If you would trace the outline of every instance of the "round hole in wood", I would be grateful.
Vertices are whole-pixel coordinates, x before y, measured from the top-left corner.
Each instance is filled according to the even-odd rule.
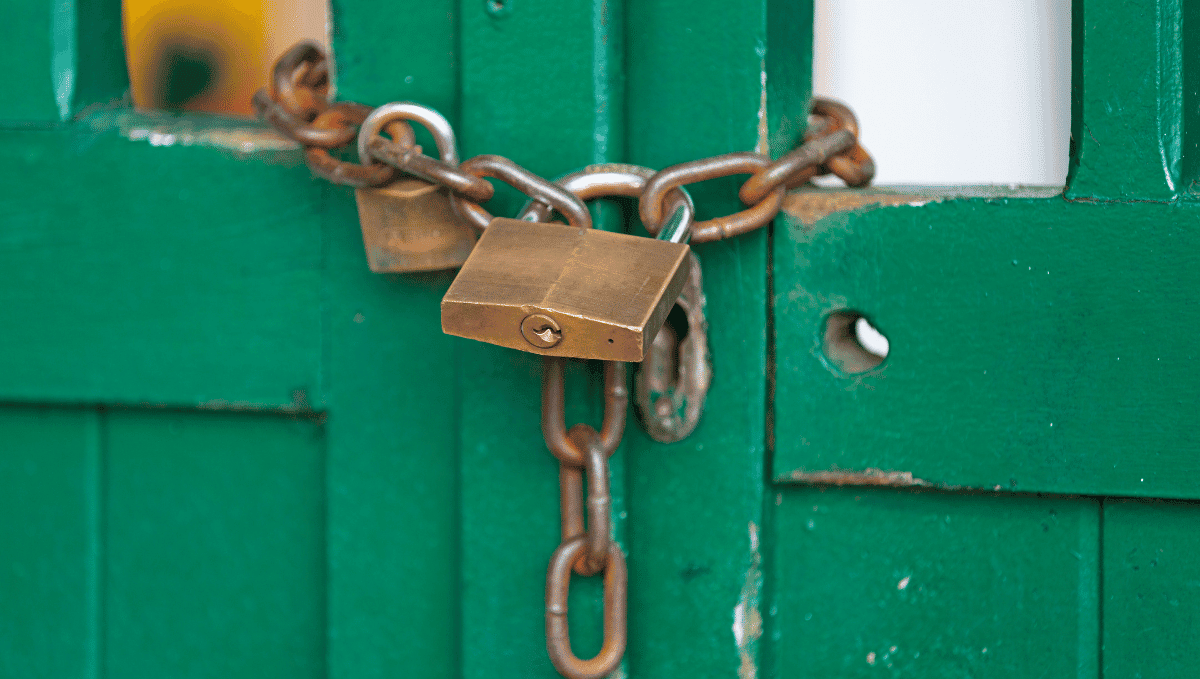
[[[862,313],[852,310],[840,310],[830,314],[826,317],[822,342],[822,349],[830,364],[845,374],[857,374],[866,372],[879,366],[887,358],[890,348],[889,341]]]

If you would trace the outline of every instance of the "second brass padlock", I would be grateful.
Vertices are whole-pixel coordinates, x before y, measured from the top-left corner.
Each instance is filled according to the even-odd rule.
[[[424,271],[458,267],[465,262],[475,243],[475,230],[452,209],[447,189],[417,178],[404,176],[383,187],[365,187],[356,189],[356,199],[368,263],[371,270],[377,273]],[[407,102],[399,102],[380,107],[365,119],[359,132],[358,147],[361,163],[375,162],[368,151],[369,141],[389,123],[398,120],[411,120],[423,124],[433,135],[442,159],[451,164],[458,164],[456,144],[451,126],[444,118],[431,109]]]
[[[417,178],[403,177],[383,187],[356,189],[356,198],[368,264],[371,270],[377,273],[423,271],[458,267],[465,262],[475,243],[475,232],[452,210],[447,190]]]
[[[689,245],[571,226],[499,218],[492,220],[441,302],[443,332],[542,355],[630,362],[641,362],[679,295],[689,272]]]

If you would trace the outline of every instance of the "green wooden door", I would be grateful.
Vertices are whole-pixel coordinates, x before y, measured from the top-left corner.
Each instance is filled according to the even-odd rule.
[[[352,192],[312,179],[297,150],[258,124],[212,117],[136,114],[126,107],[118,2],[16,0],[3,30],[8,86],[0,108],[0,677],[554,677],[542,637],[544,568],[558,541],[557,464],[541,442],[537,357],[441,335],[437,305],[453,273],[374,276],[365,266]],[[1075,4],[1073,167],[1066,192],[983,189],[956,196],[930,190],[834,192],[832,213],[801,192],[770,230],[696,248],[705,270],[715,374],[707,413],[695,435],[676,445],[655,444],[633,423],[614,459],[615,526],[630,566],[630,637],[623,677],[1188,677],[1200,643],[1194,420],[1197,229],[1200,215],[1190,187],[1199,176],[1195,3],[1091,1]],[[811,3],[699,3],[668,0],[380,2],[336,0],[332,19],[339,97],[375,104],[408,98],[440,109],[456,124],[464,154],[503,153],[546,177],[607,160],[661,166],[727,151],[790,148],[802,131],[810,92]],[[892,341],[889,359],[869,373],[846,375],[824,354],[824,318],[839,309],[865,313]],[[600,583],[574,580],[571,623],[580,656],[599,649]],[[568,376],[568,422],[600,419],[599,370],[578,364]],[[738,210],[734,179],[694,187],[701,218]],[[521,197],[501,189],[491,211],[512,215]],[[599,223],[621,229],[624,211],[598,206]]]

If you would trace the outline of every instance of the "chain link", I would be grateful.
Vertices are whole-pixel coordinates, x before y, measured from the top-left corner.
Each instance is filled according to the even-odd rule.
[[[480,177],[492,177],[506,182],[535,200],[546,204],[562,213],[572,226],[587,229],[592,227],[591,215],[582,201],[573,194],[529,171],[508,158],[496,155],[480,155],[466,161],[458,168]],[[479,230],[486,229],[492,218],[485,208],[476,203],[452,193],[451,203],[456,212]]]
[[[666,168],[660,171],[647,182],[639,204],[639,213],[646,228],[652,235],[658,233],[664,223],[666,212],[663,208],[663,199],[671,189],[691,183],[741,174],[755,174],[771,166],[770,158],[753,153],[737,152],[691,161]],[[692,240],[697,243],[727,238],[754,230],[771,221],[781,208],[786,188],[781,185],[776,187],[762,200],[751,203],[748,209],[733,214],[695,223],[692,228]]]
[[[305,159],[314,173],[334,183],[360,187],[385,185],[405,173],[448,189],[454,210],[476,229],[484,230],[493,217],[480,204],[492,199],[496,190],[485,178],[501,179],[530,197],[520,218],[544,222],[556,211],[577,228],[591,228],[592,220],[584,200],[615,195],[637,198],[639,215],[649,233],[680,242],[708,242],[746,233],[769,223],[780,211],[786,191],[821,175],[834,174],[851,186],[865,185],[874,175],[874,162],[858,142],[858,122],[848,107],[833,100],[814,98],[804,143],[776,160],[752,152],[730,153],[679,164],[656,172],[644,167],[613,164],[591,166],[551,183],[507,158],[482,154],[460,164],[452,126],[432,108],[402,101],[375,109],[349,102],[330,103],[328,61],[317,45],[302,42],[286,52],[274,65],[271,86],[254,94],[255,110],[282,134],[305,147]],[[605,362],[604,413],[600,431],[584,423],[565,428],[564,358],[545,357],[542,388],[542,429],[547,448],[559,461],[561,540],[548,567],[546,590],[546,633],[548,654],[555,668],[568,679],[602,679],[617,669],[626,648],[627,571],[622,550],[612,537],[609,459],[622,441],[629,399],[625,363]],[[706,347],[700,343],[684,354],[677,382],[671,381],[672,357],[655,357],[656,370],[638,378],[639,402],[645,412],[654,392],[665,394],[653,406],[660,423],[659,441],[677,440],[694,429],[710,378]],[[572,572],[586,577],[604,573],[604,642],[596,657],[581,661],[571,650],[566,608]],[[737,192],[747,210],[696,222],[696,209],[684,185],[734,175],[750,175]],[[696,336],[704,332],[703,297],[696,265],[692,290],[681,300]],[[429,157],[417,146],[410,120],[420,123],[433,134],[441,158]],[[332,153],[357,141],[359,163],[343,161]]]
[[[380,163],[360,164],[343,161],[333,157],[329,149],[318,146],[309,146],[306,150],[306,160],[314,173],[332,182],[357,187],[385,185],[395,179],[397,172],[393,167]],[[353,131],[367,119],[371,112],[368,107],[352,104],[344,106],[341,102],[331,106],[317,116],[311,123],[312,127]],[[415,135],[410,125],[396,120],[385,128],[397,143],[408,148],[415,148]]]
[[[272,72],[270,99],[279,103],[289,111],[310,120],[328,106],[329,79],[328,61],[322,50],[314,43],[305,41],[296,44],[281,56],[274,65]]]
[[[542,432],[548,448],[561,462],[579,467],[585,466],[585,450],[568,437],[564,419],[564,359],[557,357],[545,357],[542,392]],[[611,455],[619,444],[624,432],[628,399],[625,363],[609,362],[605,364],[605,402],[603,422],[600,432],[600,444],[607,455]]]

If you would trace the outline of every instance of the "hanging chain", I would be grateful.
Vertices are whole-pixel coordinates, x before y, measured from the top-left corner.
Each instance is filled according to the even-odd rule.
[[[546,581],[546,633],[548,654],[555,668],[569,679],[599,679],[612,673],[620,663],[626,646],[627,576],[623,552],[612,537],[609,459],[619,445],[624,431],[628,401],[625,363],[605,362],[605,398],[603,422],[599,432],[587,424],[577,424],[567,431],[564,420],[564,358],[546,357],[544,361],[542,396],[542,429],[547,446],[560,462],[561,543],[551,558]],[[600,651],[593,659],[581,660],[571,650],[567,613],[567,601],[572,570],[585,577],[604,572],[604,640]],[[586,503],[583,494],[583,478],[587,480]],[[587,522],[584,526],[585,505]]]
[[[295,45],[276,62],[270,87],[256,93],[252,101],[259,114],[280,132],[304,147],[306,161],[315,174],[335,183],[357,187],[382,186],[408,174],[448,189],[455,211],[476,229],[485,230],[492,217],[480,204],[491,199],[495,189],[484,177],[502,180],[530,197],[521,218],[543,220],[556,211],[578,228],[591,228],[591,215],[582,201],[608,194],[636,197],[641,220],[652,236],[671,224],[660,238],[714,241],[746,233],[769,223],[780,211],[786,191],[819,176],[833,173],[851,186],[864,186],[874,175],[874,162],[858,142],[858,122],[848,107],[831,100],[814,98],[804,143],[775,161],[756,153],[732,153],[686,162],[658,171],[623,165],[592,166],[552,183],[499,155],[480,155],[459,164],[450,127],[435,110],[405,101],[374,109],[357,103],[328,101],[328,62],[319,48],[309,42]],[[622,441],[628,404],[625,363],[605,362],[604,415],[600,431],[581,423],[567,429],[564,420],[564,358],[545,357],[542,390],[542,428],[546,445],[560,464],[561,541],[549,563],[546,586],[546,633],[548,654],[555,668],[568,679],[602,679],[618,668],[626,646],[627,572],[623,552],[612,536],[609,459]],[[604,574],[604,642],[596,657],[583,661],[572,653],[567,618],[567,601],[572,571],[584,577]],[[737,194],[748,209],[693,224],[694,206],[682,187],[691,183],[735,175],[749,175]],[[689,398],[702,400],[708,384],[707,350],[701,346],[692,350],[694,366],[682,373]],[[424,154],[408,121],[417,121],[431,130],[438,141],[440,159]],[[699,405],[680,423],[664,418],[665,440],[675,440],[695,426]],[[698,266],[689,321],[705,327]],[[333,154],[357,141],[360,163],[340,159]],[[651,389],[639,376],[639,392]],[[651,374],[645,379],[663,381],[663,375]]]

